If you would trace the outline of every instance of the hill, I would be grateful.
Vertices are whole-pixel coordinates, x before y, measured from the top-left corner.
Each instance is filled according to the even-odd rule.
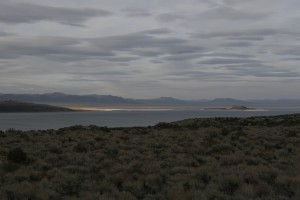
[[[48,105],[31,103],[27,103],[14,101],[10,100],[11,101],[0,101],[0,112],[59,112],[74,111],[74,110],[67,108],[60,107]]]
[[[15,130],[0,131],[0,199],[84,199],[88,200],[99,199],[123,199],[134,200],[138,199],[177,200],[210,199],[235,200],[258,199],[271,200],[275,199],[290,200],[298,200],[300,193],[300,130],[300,115],[287,115],[285,116],[238,118],[224,118],[190,119],[172,123],[160,123],[155,126],[124,128],[111,128],[92,126],[75,126],[58,130],[36,131],[28,131],[24,132]]]

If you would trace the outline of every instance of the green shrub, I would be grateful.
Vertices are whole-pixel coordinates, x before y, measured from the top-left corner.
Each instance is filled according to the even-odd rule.
[[[278,173],[274,170],[267,170],[269,171],[264,170],[263,171],[259,173],[259,179],[268,184],[273,184],[275,181],[278,175]]]
[[[37,197],[35,193],[29,185],[25,183],[18,183],[16,184],[5,186],[0,190],[0,199],[3,200],[37,200],[41,199]]]
[[[12,128],[8,129],[6,131],[7,134],[19,134],[23,132],[21,130],[17,130]]]
[[[290,178],[286,177],[279,177],[276,181],[274,187],[275,190],[274,190],[276,194],[282,196],[282,195],[290,198],[294,196],[296,193],[298,187],[299,189],[299,182],[296,181]]]
[[[238,181],[233,178],[229,178],[231,177],[227,178],[226,178],[220,182],[219,190],[226,194],[227,195],[232,195],[230,196],[234,195],[235,192],[239,189],[239,185]]]
[[[18,170],[20,166],[18,164],[10,162],[8,162],[3,164],[2,165],[2,169],[6,172],[13,172],[17,170],[17,168]]]
[[[164,129],[169,129],[178,128],[178,125],[170,123],[164,122],[160,122],[154,126],[155,128]]]
[[[91,130],[95,131],[99,131],[108,133],[111,132],[111,128],[105,127],[107,126],[101,127],[99,127],[94,125],[90,125],[88,128]]]
[[[104,153],[112,157],[116,157],[119,153],[119,151],[117,147],[113,146],[114,147],[110,147],[105,150]]]
[[[63,175],[59,180],[59,181],[55,188],[55,191],[62,195],[71,196],[75,195],[78,196],[81,187],[81,183],[82,181],[80,177],[73,175]]]
[[[271,191],[271,187],[268,185],[264,183],[260,182],[258,184],[254,185],[254,190],[255,196],[263,198],[261,197],[268,197],[270,195]]]
[[[55,145],[51,145],[48,150],[49,150],[49,152],[56,154],[62,154],[63,150],[62,152],[62,149]]]
[[[289,130],[287,134],[286,133],[286,137],[289,137],[287,138],[292,137],[297,137],[298,134],[296,130]]]
[[[231,133],[230,132],[227,128],[222,128],[221,131],[221,135],[226,136]]]
[[[88,150],[85,144],[83,143],[76,143],[78,144],[74,147],[74,151],[79,153],[83,152],[87,152]]]
[[[206,170],[203,170],[199,172],[196,174],[197,181],[201,183],[203,183],[201,184],[205,187],[204,188],[210,183],[211,179],[212,178],[210,173]]]
[[[21,164],[21,163],[25,164],[24,163],[28,162],[28,158],[26,153],[20,148],[18,147],[19,148],[15,148],[9,151],[7,155],[7,159],[8,161]]]

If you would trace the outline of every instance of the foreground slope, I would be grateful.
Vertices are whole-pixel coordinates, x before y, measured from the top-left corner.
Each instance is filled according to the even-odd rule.
[[[73,111],[72,109],[61,107],[54,106],[42,104],[29,103],[14,101],[0,101],[0,112],[56,112]]]
[[[0,133],[0,199],[113,199],[171,199],[238,199],[291,199],[298,200],[300,193],[300,115],[287,115],[285,116],[241,118],[190,119],[172,123],[161,123],[152,127],[136,128],[110,128],[91,126],[77,126],[56,130],[23,132],[14,130],[10,130]]]

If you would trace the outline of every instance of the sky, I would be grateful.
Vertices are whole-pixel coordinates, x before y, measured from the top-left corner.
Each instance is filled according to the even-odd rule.
[[[115,95],[130,98],[154,98],[166,96],[184,99],[208,99],[228,97],[242,99],[259,99],[300,98],[300,0],[150,0],[11,0],[0,0],[0,93],[42,93],[61,92],[69,94],[86,94]]]

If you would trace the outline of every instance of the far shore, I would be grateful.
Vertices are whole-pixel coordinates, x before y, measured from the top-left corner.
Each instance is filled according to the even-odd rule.
[[[68,107],[70,108],[79,111],[163,111],[176,110],[177,108],[145,108],[136,108],[118,107]]]
[[[164,106],[165,107],[154,106],[156,107],[149,106],[145,107],[127,106],[65,106],[67,107],[74,110],[79,111],[162,111],[183,110],[209,110],[230,111],[267,111],[267,110],[263,108],[259,108],[237,107],[232,106],[228,107],[188,107],[172,106],[168,107]]]

